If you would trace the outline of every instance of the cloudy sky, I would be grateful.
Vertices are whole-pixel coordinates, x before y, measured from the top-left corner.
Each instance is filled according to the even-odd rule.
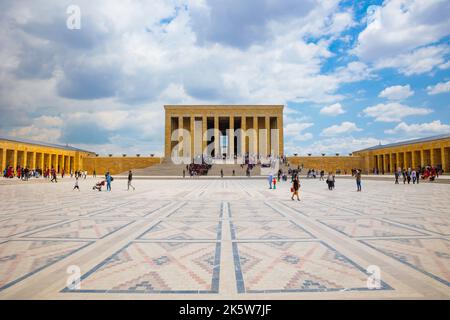
[[[0,0],[0,7],[0,134],[73,145],[102,153],[163,153],[164,104],[285,104],[285,148],[288,153],[345,153],[377,144],[450,132],[450,0],[337,1],[333,0],[118,0],[51,1],[47,0]],[[69,5],[77,5],[81,13],[81,29],[68,29]]]

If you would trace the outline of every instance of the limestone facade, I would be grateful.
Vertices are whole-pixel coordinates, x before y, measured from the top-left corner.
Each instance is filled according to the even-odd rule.
[[[382,145],[354,152],[354,156],[359,156],[363,159],[363,163],[362,167],[371,172],[375,168],[379,172],[392,173],[399,168],[413,168],[431,166],[444,169],[444,173],[450,173],[450,134],[441,135],[386,145]]]
[[[275,155],[284,155],[283,140],[283,105],[165,105],[165,157],[169,159],[175,146],[183,140],[183,132],[174,137],[175,130],[183,129],[190,134],[190,153],[191,157],[201,156],[208,144],[213,144],[215,150],[221,150],[217,155],[229,157],[239,154],[251,153],[266,156],[270,154]],[[245,132],[249,129],[254,129],[256,135],[252,136],[243,135],[231,137],[239,128]],[[208,129],[213,131],[214,138],[206,136]],[[220,134],[227,137],[224,139],[216,139]],[[241,150],[237,150],[237,145],[241,145]]]
[[[66,172],[74,171],[83,169],[83,160],[94,154],[92,152],[75,148],[68,146],[63,146],[44,143],[40,143],[28,140],[7,138],[0,138],[0,155],[1,167],[2,173],[5,168],[13,167],[15,169],[19,166],[23,168],[44,170],[54,168],[59,174],[63,170]]]

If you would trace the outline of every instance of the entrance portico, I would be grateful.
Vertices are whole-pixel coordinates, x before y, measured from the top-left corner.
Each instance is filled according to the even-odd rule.
[[[182,151],[183,157],[196,158],[207,155],[216,158],[234,159],[246,155],[253,155],[257,157],[278,156],[283,155],[283,105],[165,105],[165,157],[170,158],[174,152],[179,156]]]

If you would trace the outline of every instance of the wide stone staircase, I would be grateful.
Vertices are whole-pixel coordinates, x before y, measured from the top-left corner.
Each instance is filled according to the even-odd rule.
[[[138,169],[132,169],[133,175],[136,176],[182,176],[184,170],[187,177],[189,176],[189,172],[185,170],[186,168],[186,164],[175,164],[169,159],[163,159],[163,161],[159,164],[151,166],[146,168]],[[208,172],[208,176],[220,176],[222,169],[225,176],[232,176],[233,170],[235,171],[235,176],[245,176],[247,165],[241,168],[240,164],[213,164],[211,168]],[[251,176],[258,176],[261,174],[261,170],[259,166],[255,166],[251,171]],[[121,173],[121,175],[127,175],[128,171]]]
[[[185,164],[178,164],[180,165],[175,164],[169,159],[163,159],[163,161],[159,164],[154,165],[146,168],[138,169],[132,169],[133,175],[136,176],[182,176],[183,172],[183,169],[187,168]],[[121,174],[122,175],[127,175],[128,171]],[[187,171],[185,175],[188,175]]]
[[[246,170],[247,166],[246,165],[241,168],[240,164],[213,164],[211,169],[209,170],[208,175],[209,176],[220,176],[221,174],[221,170],[223,170],[224,177],[225,176],[232,176],[233,172],[234,169],[235,173],[235,176],[246,176]],[[251,171],[250,175],[253,176],[259,176],[261,173],[260,167],[256,165]]]

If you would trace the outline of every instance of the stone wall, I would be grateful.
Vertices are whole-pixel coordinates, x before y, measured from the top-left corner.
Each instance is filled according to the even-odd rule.
[[[133,169],[137,169],[149,167],[160,163],[162,158],[156,157],[130,157],[89,157],[84,159],[83,164],[83,170],[87,170],[88,174],[92,174],[95,169],[97,175],[102,175],[108,171],[112,174],[118,174]]]
[[[291,166],[304,165],[302,166],[306,169],[325,170],[326,173],[330,171],[335,172],[338,170],[340,170],[342,174],[346,171],[350,174],[352,168],[359,168],[364,170],[363,165],[363,157],[355,156],[299,156],[295,157],[288,157],[288,160]]]

